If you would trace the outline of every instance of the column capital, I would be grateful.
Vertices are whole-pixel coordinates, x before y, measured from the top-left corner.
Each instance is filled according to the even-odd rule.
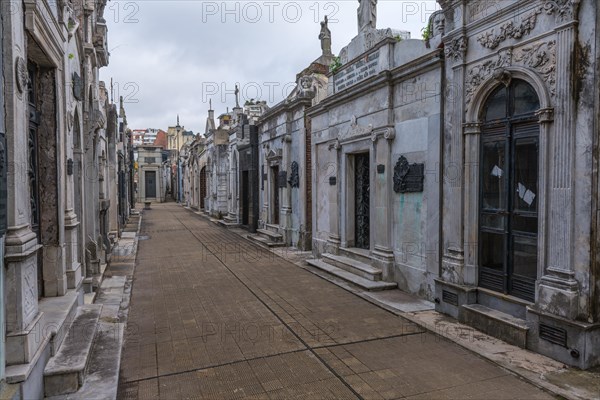
[[[536,112],[536,115],[538,118],[539,123],[543,124],[548,123],[552,123],[554,120],[554,108],[544,108]]]
[[[463,123],[463,131],[464,135],[477,135],[481,133],[481,126],[482,124],[478,122],[471,122],[467,123]]]

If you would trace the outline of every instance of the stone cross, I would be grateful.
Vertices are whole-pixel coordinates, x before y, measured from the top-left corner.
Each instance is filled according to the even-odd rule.
[[[377,9],[377,0],[359,0],[358,17],[358,29],[359,33],[361,33],[372,29],[376,29]]]

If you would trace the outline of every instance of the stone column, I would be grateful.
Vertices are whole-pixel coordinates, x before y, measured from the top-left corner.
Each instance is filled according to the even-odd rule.
[[[479,179],[481,127],[480,123],[466,123],[463,127],[465,146],[464,179],[464,191],[466,199],[464,207],[464,243],[463,247],[464,253],[464,282],[468,284],[474,284],[478,279],[477,274],[479,261],[478,250],[479,224]]]
[[[329,238],[327,239],[326,252],[337,255],[341,244],[340,227],[341,199],[341,190],[340,186],[341,172],[341,146],[338,140],[336,139],[328,145],[329,152],[333,152],[333,158],[337,161],[337,166],[335,169],[335,176],[331,176],[325,184],[329,185],[329,217],[330,223]]]
[[[280,226],[283,230],[284,236],[284,242],[291,246],[291,217],[292,211],[291,188],[287,182],[286,183],[285,187],[281,189],[281,203]],[[282,139],[282,161],[281,165],[282,171],[285,171],[289,180],[291,162],[291,146],[292,138],[290,134],[285,134]],[[278,188],[278,179],[276,176],[276,185]]]
[[[14,133],[7,136],[6,144],[7,170],[7,230],[4,243],[5,279],[4,286],[6,337],[6,365],[27,362],[28,354],[32,356],[39,345],[28,334],[27,330],[35,331],[41,315],[38,308],[37,271],[37,253],[40,248],[36,234],[31,230],[31,219],[29,179],[28,134],[27,65],[27,56],[25,52],[25,33],[23,29],[23,2],[11,3],[10,12],[2,16],[3,63],[5,104],[2,111],[6,118],[5,123],[6,131]]]
[[[383,129],[374,131],[371,137],[373,144],[373,151],[372,176],[371,181],[374,182],[371,192],[373,199],[373,209],[371,213],[372,226],[376,228],[371,230],[371,237],[373,244],[371,254],[373,258],[373,264],[383,270],[385,278],[393,274],[394,258],[393,248],[391,243],[392,233],[392,204],[393,182],[392,149],[392,143],[395,136],[395,132],[394,128],[390,126]],[[383,171],[377,170],[383,166]]]
[[[549,204],[547,236],[547,260],[544,273],[538,286],[538,306],[541,310],[570,319],[576,319],[578,312],[579,286],[575,278],[573,259],[573,250],[575,246],[573,237],[574,199],[573,200],[575,134],[574,119],[576,105],[573,85],[575,44],[577,40],[576,33],[576,21],[572,21],[556,29],[556,69],[561,72],[556,76],[556,102],[563,105],[555,110],[554,130],[549,150],[550,162],[548,189]]]
[[[464,101],[459,101],[448,101],[445,105],[444,126],[445,138],[442,145],[442,165],[440,177],[443,181],[442,208],[442,233],[443,249],[441,275],[443,281],[460,284],[472,284],[476,282],[466,280],[476,274],[464,272],[464,245],[463,184],[463,144]],[[446,44],[447,74],[447,90],[454,88],[454,93],[458,94],[458,88],[464,88],[464,61],[466,53],[466,47],[461,47],[460,43],[466,43],[466,38],[462,35],[451,40]]]

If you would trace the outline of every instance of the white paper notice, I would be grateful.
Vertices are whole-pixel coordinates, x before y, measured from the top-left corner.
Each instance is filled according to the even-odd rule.
[[[492,170],[490,175],[500,178],[503,176],[503,170],[496,165]]]
[[[519,183],[518,182],[518,187],[517,189],[519,197],[526,203],[527,203],[530,207],[533,202],[536,196],[532,191],[527,189],[523,184]]]

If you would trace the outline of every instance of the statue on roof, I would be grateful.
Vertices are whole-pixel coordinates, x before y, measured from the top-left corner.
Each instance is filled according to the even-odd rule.
[[[324,21],[320,23],[321,27],[321,32],[320,30],[319,38],[321,41],[322,54],[325,56],[331,56],[332,54],[331,32],[328,26],[328,18],[326,15]]]
[[[361,33],[371,29],[376,29],[377,9],[377,0],[359,0],[358,17],[358,27],[359,33]]]
[[[236,104],[236,108],[237,108],[241,107],[239,105],[239,88],[237,84],[235,86],[235,92]]]

